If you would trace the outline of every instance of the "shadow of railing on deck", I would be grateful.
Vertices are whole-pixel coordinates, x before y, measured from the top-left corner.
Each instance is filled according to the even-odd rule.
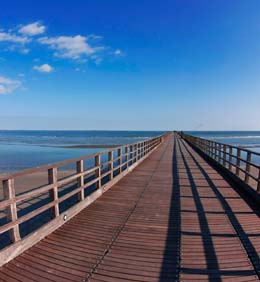
[[[219,270],[219,266],[215,249],[211,232],[209,226],[204,208],[196,185],[189,165],[187,161],[178,140],[179,151],[181,155],[190,185],[197,212],[199,224],[201,232],[200,234],[203,244],[207,268],[206,270],[194,269],[183,269],[181,270],[187,273],[200,274],[207,274],[209,281],[221,281],[220,275],[218,271]],[[210,271],[208,270],[214,270],[214,274]]]
[[[260,259],[258,254],[256,250],[252,244],[249,238],[249,234],[246,233],[240,223],[236,216],[237,213],[234,213],[228,202],[218,189],[216,185],[213,182],[211,178],[203,167],[194,156],[191,151],[186,144],[182,140],[182,144],[189,156],[193,161],[197,168],[198,168],[216,196],[216,197],[220,202],[226,214],[234,229],[237,233],[236,237],[240,239],[243,246],[247,252],[250,258],[253,263],[254,267],[257,266],[256,271],[260,266]],[[216,281],[215,274],[226,276],[235,276],[254,275],[256,274],[254,270],[224,270],[218,271],[219,268],[216,260],[215,264],[214,269],[215,276],[214,281]],[[214,235],[209,233],[208,235],[204,225],[202,230],[202,236],[205,236],[204,232],[206,232],[206,237]],[[202,215],[203,223],[207,224],[203,214],[202,214],[200,210],[200,214]],[[213,244],[210,244],[210,249],[214,254],[214,248]],[[193,179],[192,181],[193,183],[192,188],[194,192],[196,187]],[[229,237],[228,234],[218,234],[218,236],[224,236]],[[194,199],[198,202],[197,196],[195,191]],[[196,272],[202,274],[204,270],[199,270]],[[187,270],[183,269],[186,273],[190,273],[190,270],[186,269]],[[221,176],[225,178],[225,176],[223,173],[219,172]],[[205,248],[206,255],[210,251]],[[189,174],[189,178],[192,179],[192,175]],[[260,234],[252,234],[255,236]],[[213,268],[213,265],[210,267]]]
[[[173,166],[172,167],[173,181],[171,199],[170,208],[170,212],[168,224],[168,231],[165,246],[163,260],[160,273],[160,280],[158,281],[177,281],[179,276],[180,260],[180,238],[181,240],[180,232],[181,228],[180,207],[180,191],[177,162],[176,152],[176,139],[175,139],[173,151],[172,162]]]

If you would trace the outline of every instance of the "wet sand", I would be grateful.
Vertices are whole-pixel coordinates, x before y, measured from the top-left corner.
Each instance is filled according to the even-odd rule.
[[[122,146],[121,144],[115,145],[99,144],[101,145],[74,145],[58,146],[52,146],[50,147],[62,148],[83,149],[93,149],[102,148],[100,149],[114,148]]]
[[[19,195],[28,191],[39,188],[40,187],[48,184],[48,172],[46,171],[42,171],[20,177],[15,178],[15,187],[16,195]],[[76,173],[74,170],[68,170],[64,171],[58,171],[58,178],[59,180],[65,177],[67,177]],[[3,190],[2,183],[0,183],[0,200],[4,199],[3,198]]]
[[[15,179],[15,186],[16,196],[24,193],[38,188],[48,184],[48,173],[45,171],[41,172],[39,172],[31,174],[27,176],[19,177]],[[35,196],[30,198],[27,200],[19,202],[17,206],[17,210],[19,211],[29,207],[29,206],[34,205],[45,199],[49,198],[49,191],[46,192]],[[58,171],[58,178],[59,180],[66,177],[70,176],[76,173],[74,170],[69,170],[65,171]],[[0,185],[0,201],[4,200],[3,199],[3,191],[2,182]],[[4,210],[0,210],[0,219],[6,216]],[[59,188],[60,191],[64,189],[67,186]],[[75,181],[69,184],[70,185],[74,183],[76,183],[76,179]]]

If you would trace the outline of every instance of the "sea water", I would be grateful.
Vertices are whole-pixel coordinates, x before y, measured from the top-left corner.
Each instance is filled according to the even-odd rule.
[[[211,140],[218,142],[236,146],[240,146],[246,148],[255,148],[255,150],[259,150],[260,148],[260,131],[190,131],[186,133],[196,136]]]
[[[0,173],[6,173],[51,163],[67,159],[79,157],[99,151],[105,150],[102,148],[72,148],[69,146],[92,145],[104,145],[104,147],[108,145],[120,145],[132,143],[163,134],[163,131],[52,131],[6,130],[0,130]],[[260,131],[187,131],[186,133],[223,143],[241,147],[249,149],[253,151],[260,152]]]
[[[239,147],[250,150],[254,152],[260,153],[260,131],[188,131],[190,132],[186,132],[186,133],[203,138],[211,140],[217,142],[231,145]],[[260,156],[253,155],[252,160],[255,164],[260,164]],[[246,155],[242,153],[242,157],[246,159]]]
[[[144,140],[151,137],[161,135],[164,131],[26,131],[0,130],[0,173],[6,173],[60,161],[67,159],[79,157],[90,154],[95,152],[104,150],[104,148],[72,148],[69,146],[94,145],[105,146],[112,145],[120,145],[132,143]]]

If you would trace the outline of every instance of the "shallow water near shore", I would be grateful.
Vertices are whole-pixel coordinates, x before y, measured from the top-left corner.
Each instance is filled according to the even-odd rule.
[[[12,172],[28,168],[42,165],[73,158],[84,156],[98,151],[102,151],[111,146],[112,147],[137,142],[155,136],[161,135],[164,132],[154,131],[16,131],[0,130],[0,174]]]

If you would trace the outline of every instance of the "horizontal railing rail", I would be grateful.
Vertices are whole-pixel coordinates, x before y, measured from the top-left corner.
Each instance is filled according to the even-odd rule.
[[[185,140],[197,148],[209,157],[215,160],[219,164],[230,171],[233,175],[237,177],[247,185],[255,190],[260,193],[260,153],[236,146],[226,144],[190,135],[180,132],[179,135]]]
[[[2,182],[3,198],[0,202],[0,212],[2,209],[2,218],[0,218],[0,239],[8,241],[9,245],[2,244],[2,250],[0,250],[0,266],[7,262],[59,227],[69,218],[76,214],[92,202],[113,185],[136,166],[161,144],[167,135],[165,134],[154,138],[149,139],[139,142],[114,148],[77,158],[25,170],[1,176],[0,181]],[[46,171],[47,184],[19,193],[16,186],[18,178],[33,176]],[[69,168],[70,175],[59,178],[59,169],[65,166]],[[41,219],[43,222],[38,229],[37,227]],[[75,165],[75,171],[71,170],[71,165]],[[44,220],[50,215],[46,224]],[[30,224],[23,226],[27,221]],[[32,225],[36,222],[36,228]],[[30,221],[35,218],[34,222]]]

